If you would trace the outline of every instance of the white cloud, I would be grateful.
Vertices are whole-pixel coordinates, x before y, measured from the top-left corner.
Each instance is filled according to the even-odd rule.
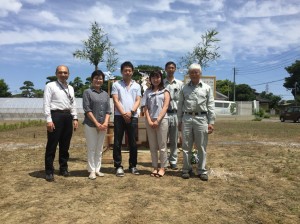
[[[125,50],[134,54],[139,54],[152,56],[153,52],[160,52],[159,55],[164,55],[164,52],[174,52],[174,54],[183,54],[191,50],[195,45],[201,41],[201,35],[209,28],[215,28],[220,32],[218,36],[221,40],[220,45],[220,52],[223,59],[233,58],[238,54],[245,51],[249,54],[267,54],[270,48],[284,48],[289,47],[284,43],[288,40],[289,44],[295,44],[299,41],[300,35],[296,25],[298,19],[283,21],[273,21],[269,19],[252,20],[241,22],[231,18],[229,15],[223,14],[221,10],[225,10],[224,5],[224,1],[194,1],[190,0],[184,2],[193,4],[200,9],[207,8],[216,12],[215,17],[208,17],[204,14],[194,15],[196,14],[180,14],[179,12],[177,17],[157,17],[156,14],[152,14],[142,20],[132,17],[133,8],[125,9],[121,15],[117,9],[104,4],[96,3],[83,11],[73,7],[65,16],[61,16],[61,12],[37,11],[30,10],[23,12],[20,18],[36,23],[36,27],[32,25],[28,27],[18,27],[11,31],[7,30],[0,33],[0,45],[55,41],[69,43],[79,43],[88,37],[89,33],[88,29],[92,21],[96,21],[103,25],[117,51]],[[174,0],[163,1],[161,0],[150,6],[143,4],[138,5],[137,7],[159,8],[166,11],[170,10],[170,4],[174,3]],[[243,8],[249,9],[250,2],[246,2]],[[267,3],[259,5],[262,8],[267,8]],[[52,25],[52,31],[45,29]],[[135,22],[139,22],[138,27]]]
[[[22,1],[33,5],[37,5],[45,3],[46,0],[22,0]]]
[[[233,59],[238,55],[242,55],[243,57],[252,55],[253,56],[262,56],[270,54],[270,51],[274,51],[275,48],[279,51],[284,51],[289,49],[293,45],[297,46],[300,41],[300,31],[296,25],[297,23],[297,19],[293,20],[278,22],[277,20],[276,22],[268,18],[260,19],[259,22],[256,20],[251,20],[242,24],[231,21],[225,26],[220,30],[221,48],[222,56],[229,59]]]
[[[187,29],[188,30],[192,30],[192,26],[190,26],[191,22],[192,22],[190,18],[185,16],[181,16],[176,19],[173,20],[169,19],[162,20],[159,18],[155,18],[153,17],[151,18],[140,26],[133,29],[132,32],[134,32],[134,34],[140,34],[149,35],[152,33],[156,32],[160,32],[161,35],[166,34],[173,35],[175,32],[177,36],[179,33],[184,35]]]
[[[16,14],[21,10],[22,6],[21,2],[17,0],[0,0],[0,17],[5,17],[11,12]]]
[[[24,44],[29,43],[39,42],[50,41],[59,42],[76,43],[76,44],[80,42],[80,38],[81,38],[86,34],[79,31],[78,30],[75,34],[69,31],[58,31],[60,30],[52,31],[46,31],[33,28],[34,29],[29,29],[17,31],[12,31],[0,32],[0,45]]]
[[[78,23],[69,19],[64,16],[63,15],[61,19],[57,15],[61,16],[62,15],[58,12],[56,16],[56,14],[55,14],[49,11],[41,10],[43,11],[30,10],[26,10],[28,11],[23,11],[22,16],[21,14],[19,18],[23,21],[21,22],[26,22],[26,24],[31,24],[31,26],[37,27],[41,27],[44,29],[48,29],[51,27],[56,27],[57,29],[62,28],[70,28],[70,29],[74,28],[78,26]]]
[[[48,24],[48,23],[53,24],[57,24],[57,26],[60,22],[59,18],[56,17],[53,13],[46,11],[42,11],[38,13],[38,17],[40,20],[41,22],[42,20],[44,25],[45,23]]]
[[[101,3],[96,3],[95,5],[91,7],[84,10],[77,10],[72,12],[71,18],[73,18],[73,20],[78,21],[81,25],[86,27],[87,23],[89,26],[92,21],[97,21],[102,25],[116,25],[121,26],[126,25],[127,21],[126,15],[128,14],[128,10],[124,9],[121,14],[118,11],[116,12],[110,7]]]
[[[233,16],[238,17],[265,17],[280,16],[291,15],[295,14],[300,13],[300,6],[299,1],[285,1],[275,0],[273,1],[249,1],[239,9],[237,9],[233,12]]]
[[[155,3],[154,1],[149,1],[149,4],[145,4],[144,7],[150,10],[157,11],[171,11],[170,4],[176,1],[174,0],[160,0]]]

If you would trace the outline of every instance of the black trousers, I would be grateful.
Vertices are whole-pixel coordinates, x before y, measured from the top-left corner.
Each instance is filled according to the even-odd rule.
[[[52,118],[55,128],[53,132],[47,132],[47,138],[48,138],[46,147],[45,158],[45,168],[46,174],[54,173],[54,169],[53,162],[54,162],[57,145],[59,144],[59,161],[60,171],[68,170],[68,164],[67,164],[69,157],[69,152],[70,143],[73,131],[73,119],[71,113],[51,112]]]
[[[136,135],[138,120],[138,118],[132,118],[130,123],[126,123],[123,117],[119,115],[115,115],[114,118],[114,141],[113,154],[114,164],[115,168],[122,167],[122,156],[121,151],[122,141],[124,134],[125,130],[126,131],[128,139],[129,147],[129,168],[136,167],[137,163],[137,151],[136,138],[135,140]]]

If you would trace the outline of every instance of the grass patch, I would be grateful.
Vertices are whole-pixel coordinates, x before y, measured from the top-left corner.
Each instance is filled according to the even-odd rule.
[[[25,122],[10,123],[6,123],[0,124],[0,132],[9,131],[19,129],[26,128],[30,127],[41,126],[45,124],[45,122],[41,120],[29,120]]]

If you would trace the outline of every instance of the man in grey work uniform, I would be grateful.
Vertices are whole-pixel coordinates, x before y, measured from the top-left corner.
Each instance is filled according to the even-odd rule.
[[[183,85],[183,82],[177,79],[175,79],[174,74],[176,70],[176,65],[174,62],[170,61],[168,62],[167,62],[165,66],[165,70],[167,74],[167,76],[164,80],[164,85],[167,90],[169,90],[170,96],[170,103],[167,111],[169,122],[168,132],[168,136],[170,148],[170,152],[168,158],[170,165],[171,169],[176,170],[178,169],[177,166],[178,148],[177,150],[178,136],[178,130],[177,105],[179,97],[179,93]]]
[[[178,128],[182,130],[183,146],[182,144],[183,152],[183,159],[182,178],[187,179],[192,175],[192,168],[191,161],[193,145],[196,144],[197,153],[199,160],[197,168],[199,178],[203,181],[207,181],[208,177],[206,167],[206,150],[208,139],[208,134],[212,133],[214,128],[213,126],[215,118],[214,107],[214,98],[212,88],[200,80],[201,76],[201,66],[198,64],[191,64],[188,71],[191,81],[185,85],[183,87],[179,95],[178,110],[178,118],[179,124]]]

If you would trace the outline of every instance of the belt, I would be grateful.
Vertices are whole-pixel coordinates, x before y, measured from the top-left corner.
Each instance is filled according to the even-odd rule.
[[[51,110],[51,113],[71,113],[70,110]]]
[[[208,113],[204,111],[205,112],[184,112],[184,114],[188,114],[194,116],[203,115]]]
[[[177,110],[173,109],[174,110],[167,110],[167,113],[177,113]]]

